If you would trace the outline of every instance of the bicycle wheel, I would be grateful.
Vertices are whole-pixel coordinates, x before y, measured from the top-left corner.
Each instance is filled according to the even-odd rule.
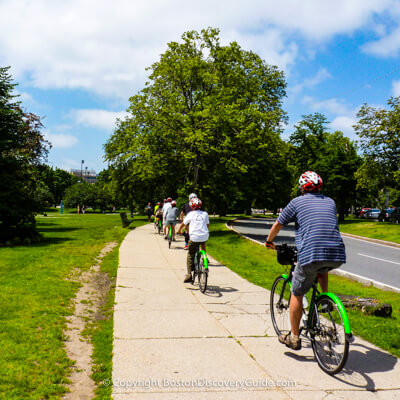
[[[169,249],[171,247],[172,237],[172,230],[170,226],[168,236],[168,245]]]
[[[270,296],[270,310],[272,322],[275,330],[278,336],[283,333],[287,333],[291,331],[289,308],[291,295],[289,282],[283,277],[279,276],[274,282],[272,288]]]
[[[346,339],[344,324],[345,318],[333,299],[326,295],[322,295],[317,299],[313,308],[311,320],[310,324],[311,340],[314,355],[321,369],[329,375],[333,375],[339,372],[344,366],[347,360],[349,348],[349,343]]]
[[[161,221],[159,221],[158,226],[158,234],[161,234],[162,229],[162,225]]]
[[[208,273],[208,269],[205,268],[204,255],[200,251],[198,261],[199,259],[198,266],[198,281],[200,290],[203,294],[205,292],[207,287]]]

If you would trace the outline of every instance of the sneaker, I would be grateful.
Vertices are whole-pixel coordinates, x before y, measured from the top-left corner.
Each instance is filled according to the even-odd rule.
[[[167,240],[167,235],[164,235],[164,239]]]
[[[185,245],[184,248],[184,250],[188,250],[188,245]]]
[[[293,339],[290,332],[288,333],[279,335],[278,339],[280,343],[282,343],[286,345],[288,347],[294,350],[300,350],[301,348],[301,340],[300,338],[296,339]]]
[[[184,279],[184,283],[191,283],[192,281],[192,275],[190,274],[186,274]]]
[[[333,305],[330,303],[326,302],[321,305],[320,311],[321,313],[325,313],[332,312],[333,310]]]

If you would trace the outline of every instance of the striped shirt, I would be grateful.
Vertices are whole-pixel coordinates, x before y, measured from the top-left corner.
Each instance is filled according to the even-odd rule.
[[[345,247],[338,228],[336,206],[334,200],[319,193],[307,193],[294,199],[285,207],[277,221],[282,225],[286,225],[291,222],[295,222],[296,244],[298,251],[298,260],[301,265],[306,265],[316,261],[339,261],[345,263],[346,261]]]

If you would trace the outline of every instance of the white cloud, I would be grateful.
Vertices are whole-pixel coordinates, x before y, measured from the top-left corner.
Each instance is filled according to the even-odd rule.
[[[60,133],[62,134],[53,134],[47,131],[46,130],[43,134],[46,140],[48,140],[52,145],[52,149],[63,149],[75,146],[78,142],[78,140],[75,136],[68,134]]]
[[[78,110],[71,111],[71,117],[74,118],[76,123],[81,125],[112,131],[115,127],[117,118],[122,119],[127,116],[127,112],[114,112],[105,110],[91,109],[82,109]]]
[[[288,91],[288,95],[291,96],[295,96],[305,89],[311,89],[318,85],[320,83],[332,77],[328,70],[325,68],[321,68],[314,77],[308,78],[306,79],[302,82],[289,88]]]
[[[388,57],[394,57],[398,56],[400,48],[400,26],[388,35],[378,40],[374,41],[368,43],[363,46],[363,51],[369,54],[372,54],[377,56]]]
[[[392,84],[392,94],[395,98],[396,97],[400,96],[400,81],[393,81]]]
[[[273,0],[240,0],[222,1],[206,0],[195,2],[176,0],[149,2],[126,0],[117,0],[113,2],[106,0],[34,0],[1,0],[0,5],[0,59],[3,64],[11,65],[14,78],[19,81],[28,81],[36,87],[44,89],[53,88],[80,88],[96,94],[126,99],[142,87],[148,73],[143,69],[156,61],[161,53],[165,51],[167,42],[179,39],[184,31],[212,26],[220,28],[222,41],[237,40],[244,48],[256,51],[270,63],[276,64],[284,70],[290,69],[299,53],[295,40],[303,38],[314,43],[326,40],[337,34],[351,33],[367,24],[374,14],[389,10],[393,0],[310,0],[306,2],[295,0],[286,0],[284,5]]]
[[[349,111],[348,108],[342,101],[335,98],[319,101],[314,100],[311,96],[305,96],[303,99],[303,103],[308,104],[313,112],[327,112],[333,114],[345,114],[352,113],[352,111]]]
[[[334,119],[330,125],[332,130],[337,131],[341,131],[346,135],[353,138],[355,137],[355,135],[353,127],[356,123],[357,122],[355,118],[350,116],[339,116],[335,118]]]

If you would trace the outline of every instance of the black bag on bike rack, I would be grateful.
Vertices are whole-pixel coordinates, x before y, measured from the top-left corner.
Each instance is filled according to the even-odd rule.
[[[289,247],[285,244],[281,245],[283,246],[278,246],[276,247],[277,255],[277,261],[282,265],[291,265],[296,259],[295,249]]]

